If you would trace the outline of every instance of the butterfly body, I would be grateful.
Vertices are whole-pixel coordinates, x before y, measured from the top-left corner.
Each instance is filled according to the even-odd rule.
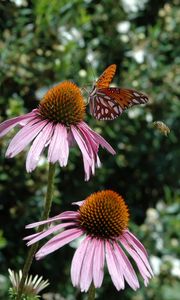
[[[143,104],[147,102],[149,98],[142,93],[135,90],[115,87],[109,87],[116,70],[116,65],[112,64],[103,73],[97,81],[95,85],[90,93],[90,112],[96,119],[101,120],[112,120],[116,118],[122,114],[124,110],[125,110],[132,106],[139,104]]]

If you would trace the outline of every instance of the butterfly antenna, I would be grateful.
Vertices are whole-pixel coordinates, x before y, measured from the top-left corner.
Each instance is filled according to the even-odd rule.
[[[96,76],[94,71],[94,67],[93,69],[91,62],[87,57],[87,59],[89,66],[93,79],[94,83],[96,80]]]
[[[89,97],[89,92],[88,91],[85,87],[81,87],[80,91],[81,89],[81,92],[85,91],[88,95]],[[86,103],[87,104],[90,102],[87,100]]]
[[[81,86],[81,91],[85,91],[89,96],[89,93],[87,89],[83,86],[82,88]]]

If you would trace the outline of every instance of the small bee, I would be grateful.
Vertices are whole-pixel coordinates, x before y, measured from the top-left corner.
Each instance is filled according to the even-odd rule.
[[[169,132],[170,134],[170,129],[169,128],[166,124],[161,121],[156,121],[154,122],[153,123],[153,127],[157,129],[163,134],[166,136],[168,136]]]

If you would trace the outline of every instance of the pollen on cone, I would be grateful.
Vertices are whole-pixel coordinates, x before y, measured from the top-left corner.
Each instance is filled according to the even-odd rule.
[[[50,89],[45,95],[41,101],[39,106],[39,110],[40,114],[44,119],[48,119],[55,122],[55,123],[59,123],[63,124],[67,126],[71,125],[75,125],[79,123],[84,119],[85,113],[85,103],[83,97],[79,88],[72,82],[68,81],[64,81]]]
[[[116,237],[120,235],[124,229],[127,229],[128,225],[129,215],[128,208],[123,199],[119,194],[110,190],[105,190],[92,194],[84,201],[83,205],[79,208],[80,216],[80,224],[85,230],[88,234],[102,238],[111,238]]]

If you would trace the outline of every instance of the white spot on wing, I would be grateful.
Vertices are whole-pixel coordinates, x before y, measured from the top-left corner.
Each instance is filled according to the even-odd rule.
[[[99,97],[99,100],[101,103],[102,104],[105,106],[107,106],[106,100],[105,102],[104,99],[101,97]]]
[[[140,98],[140,100],[144,103],[147,101],[146,98]]]
[[[139,102],[138,100],[134,99],[132,99],[132,102],[136,104],[140,103]]]
[[[134,96],[139,97],[140,97],[140,94],[136,92],[133,92]]]
[[[113,107],[115,103],[110,100],[111,101],[108,101],[109,106],[112,107]]]
[[[148,98],[144,97],[145,98],[141,98],[141,100],[144,104],[145,103],[148,101]]]
[[[114,108],[114,109],[116,113],[119,113],[119,109],[116,105]]]
[[[108,100],[110,100],[110,97],[106,95],[103,97]]]

